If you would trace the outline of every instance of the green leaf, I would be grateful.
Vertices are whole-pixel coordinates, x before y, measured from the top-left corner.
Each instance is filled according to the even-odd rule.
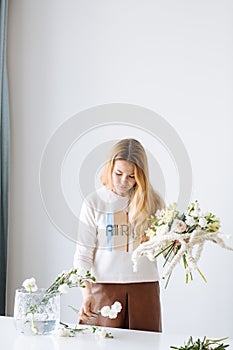
[[[226,337],[222,338],[213,340],[215,339],[209,339],[207,340],[213,343],[217,343],[224,340],[228,339],[228,337]]]
[[[172,272],[171,272],[168,276],[167,280],[165,284],[165,290],[167,287],[169,282]]]
[[[202,341],[199,338],[194,342],[192,337],[190,335],[190,337],[185,345],[180,347],[170,346],[170,348],[178,350],[224,350],[230,345],[228,344],[224,344],[222,343],[220,344],[218,343],[222,341],[228,339],[227,337],[213,340],[214,339],[207,339],[205,336]],[[213,347],[211,346],[214,345]]]

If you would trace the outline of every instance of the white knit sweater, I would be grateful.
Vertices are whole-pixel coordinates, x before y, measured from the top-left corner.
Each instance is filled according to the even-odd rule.
[[[96,278],[97,282],[108,283],[129,283],[155,281],[159,279],[157,266],[156,262],[151,262],[145,257],[140,258],[137,272],[133,272],[131,258],[133,250],[139,243],[134,234],[132,226],[128,222],[128,197],[119,196],[103,186],[98,190],[90,195],[84,200],[81,211],[79,225],[76,249],[74,257],[74,266],[91,271]]]

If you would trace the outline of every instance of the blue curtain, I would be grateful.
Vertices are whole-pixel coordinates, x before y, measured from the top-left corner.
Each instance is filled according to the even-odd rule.
[[[7,261],[7,249],[8,227],[8,189],[9,167],[9,146],[10,142],[9,119],[8,85],[7,78],[6,53],[7,22],[7,18],[8,0],[0,0],[0,114],[1,112],[0,121],[1,142],[0,161],[0,186],[1,184],[0,193],[1,225],[0,238],[0,315],[5,315],[6,305],[6,283]]]

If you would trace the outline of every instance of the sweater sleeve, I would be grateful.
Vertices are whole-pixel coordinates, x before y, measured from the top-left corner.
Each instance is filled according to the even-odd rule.
[[[78,268],[91,271],[90,270],[93,264],[93,260],[96,246],[97,236],[97,227],[95,217],[95,212],[93,206],[86,200],[84,200],[81,211],[79,221],[78,232],[77,237],[76,250],[74,256],[73,264],[75,268]]]

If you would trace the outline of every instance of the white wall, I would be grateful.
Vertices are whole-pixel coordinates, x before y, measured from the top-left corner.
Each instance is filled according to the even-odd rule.
[[[233,204],[232,191],[232,166],[231,161],[233,141],[232,137],[233,87],[233,40],[232,1],[214,0],[203,1],[169,0],[148,1],[130,0],[119,1],[105,0],[100,1],[58,0],[9,0],[8,43],[8,59],[12,141],[9,252],[8,287],[8,312],[12,315],[14,291],[26,277],[35,276],[40,286],[47,286],[60,271],[71,266],[74,249],[74,243],[59,232],[49,219],[43,206],[40,192],[39,181],[40,162],[44,148],[60,125],[79,112],[93,106],[116,102],[143,106],[159,114],[174,128],[183,141],[191,161],[193,172],[192,199],[199,198],[202,208],[215,212],[222,220],[222,231],[232,234],[231,221]],[[177,270],[165,291],[162,286],[163,322],[164,331],[197,335],[205,334],[211,337],[222,336],[233,336],[232,316],[233,310],[232,253],[210,245],[204,250],[201,267],[209,281],[205,285],[196,274],[193,283],[185,286],[181,270]],[[63,320],[69,320],[73,317],[67,312],[66,303],[80,304],[80,291],[74,291],[63,299]],[[167,188],[167,198],[171,198],[172,188]],[[103,142],[110,139],[102,132]],[[233,244],[232,238],[227,242]]]

